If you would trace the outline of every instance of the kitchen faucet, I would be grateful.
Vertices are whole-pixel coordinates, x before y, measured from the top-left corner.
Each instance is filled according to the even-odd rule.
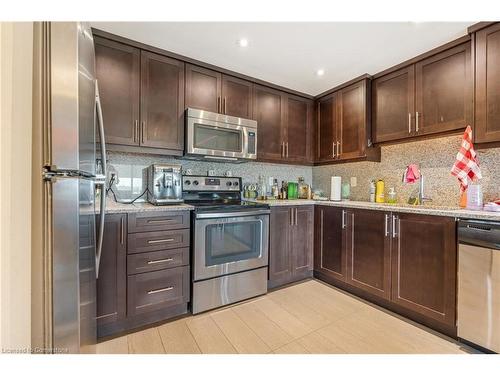
[[[419,190],[418,199],[419,205],[423,205],[425,201],[430,202],[432,201],[432,199],[428,197],[425,196],[424,189],[424,177],[421,173],[419,181]]]

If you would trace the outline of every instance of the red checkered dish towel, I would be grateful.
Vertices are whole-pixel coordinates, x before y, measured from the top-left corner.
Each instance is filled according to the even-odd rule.
[[[472,130],[470,126],[467,126],[463,138],[460,150],[457,154],[456,159],[451,171],[451,174],[457,177],[460,183],[462,193],[468,188],[468,180],[475,181],[482,178],[478,160],[476,158],[476,153],[473,146],[472,139]]]

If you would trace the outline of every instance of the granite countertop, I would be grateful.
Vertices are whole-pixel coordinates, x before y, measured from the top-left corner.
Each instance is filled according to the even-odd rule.
[[[298,199],[296,200],[269,200],[263,201],[251,200],[249,201],[264,202],[272,206],[316,205],[322,205],[343,207],[350,208],[368,209],[397,212],[403,212],[451,217],[467,219],[474,219],[500,221],[500,212],[479,211],[463,209],[457,207],[441,206],[429,204],[420,206],[416,206],[405,204],[400,204],[376,203],[360,201],[332,201]]]
[[[108,198],[106,202],[106,213],[112,214],[113,213],[130,213],[137,212],[160,211],[172,211],[189,210],[193,210],[194,206],[183,204],[166,205],[158,206],[151,204],[147,202],[138,202],[131,204],[118,203],[113,200]]]

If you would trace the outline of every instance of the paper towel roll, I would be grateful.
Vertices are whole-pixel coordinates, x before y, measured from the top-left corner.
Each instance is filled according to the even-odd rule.
[[[341,199],[341,177],[339,176],[332,176],[331,179],[331,189],[330,200],[335,201],[340,201]]]

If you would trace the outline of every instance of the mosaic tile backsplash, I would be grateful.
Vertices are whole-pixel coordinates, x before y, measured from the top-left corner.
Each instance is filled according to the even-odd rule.
[[[369,180],[383,179],[387,190],[391,187],[395,188],[400,203],[406,202],[409,195],[418,190],[418,184],[408,185],[403,184],[402,177],[407,165],[413,163],[418,164],[425,179],[426,196],[433,198],[433,205],[458,206],[460,191],[457,179],[449,174],[461,142],[461,134],[446,137],[382,147],[381,162],[359,162],[312,167],[252,162],[237,164],[196,161],[167,157],[115,152],[108,152],[109,170],[117,172],[118,180],[115,190],[121,199],[130,199],[142,193],[142,169],[156,162],[178,163],[185,169],[191,169],[194,174],[206,175],[208,169],[213,169],[218,176],[229,170],[236,176],[241,176],[244,183],[257,182],[260,175],[277,178],[280,184],[282,180],[295,181],[302,176],[309,185],[312,181],[313,189],[322,189],[327,196],[330,191],[330,176],[340,175],[343,181],[350,181],[351,177],[357,177],[357,186],[351,186],[351,200],[369,201]],[[485,201],[500,197],[500,147],[477,151],[483,178],[480,182],[482,186]]]
[[[357,177],[357,187],[351,187],[351,200],[369,201],[369,181],[373,179],[381,179],[385,180],[386,194],[390,187],[395,187],[399,203],[405,203],[411,193],[418,190],[418,183],[410,185],[403,184],[402,177],[407,165],[414,163],[419,165],[424,178],[426,196],[433,199],[432,205],[457,206],[459,202],[460,192],[458,180],[450,172],[460,146],[462,135],[456,135],[447,137],[381,147],[381,162],[359,162],[313,167],[313,186],[322,190],[328,195],[330,191],[330,177],[334,175],[341,176],[343,181],[350,181],[351,177]],[[483,178],[479,182],[482,186],[485,202],[495,198],[500,198],[500,147],[482,150],[477,150],[479,162]]]
[[[114,189],[119,199],[130,199],[135,197],[143,192],[142,181],[142,172],[144,168],[154,163],[168,163],[181,164],[184,171],[191,168],[192,174],[199,175],[206,175],[209,169],[214,170],[217,176],[222,176],[226,171],[231,171],[233,176],[238,177],[242,177],[243,184],[248,183],[257,183],[260,175],[266,177],[266,182],[269,177],[277,178],[279,184],[283,181],[298,181],[298,177],[304,177],[306,183],[311,184],[312,180],[312,168],[305,166],[282,165],[266,163],[250,162],[238,164],[198,161],[169,157],[155,156],[140,154],[113,152],[108,152],[108,174],[113,171],[117,173],[118,178],[118,182]]]

